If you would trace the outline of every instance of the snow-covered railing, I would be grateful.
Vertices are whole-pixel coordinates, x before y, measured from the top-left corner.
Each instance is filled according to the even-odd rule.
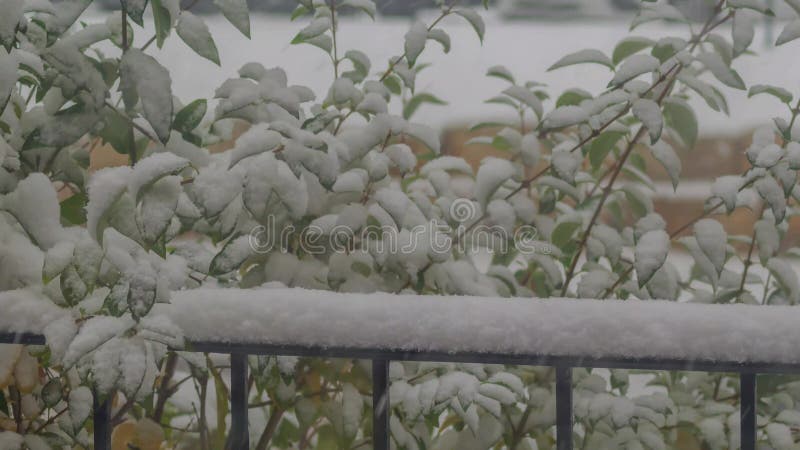
[[[609,301],[562,299],[512,299],[465,297],[403,296],[384,294],[345,294],[297,289],[201,289],[173,293],[172,304],[156,306],[183,330],[187,350],[231,354],[231,449],[249,449],[247,423],[247,355],[275,355],[369,359],[373,368],[373,448],[389,449],[388,362],[404,360],[552,366],[556,367],[557,425],[558,449],[572,449],[572,367],[586,367],[733,372],[740,373],[742,450],[754,450],[756,434],[756,373],[800,373],[800,308],[779,306],[709,305],[651,301]],[[3,311],[19,316],[15,321],[7,314],[0,315],[0,342],[43,343],[41,335],[49,313],[0,301]],[[96,449],[108,448],[108,404],[96,405],[95,417]]]

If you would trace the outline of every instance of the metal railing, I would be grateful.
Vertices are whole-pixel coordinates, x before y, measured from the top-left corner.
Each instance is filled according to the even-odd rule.
[[[373,449],[388,450],[390,446],[389,419],[389,361],[418,361],[545,366],[556,367],[556,437],[558,450],[569,450],[573,449],[572,368],[590,368],[722,372],[739,373],[740,379],[741,450],[755,450],[757,433],[756,416],[756,375],[760,373],[800,373],[800,365],[726,361],[698,361],[652,358],[581,358],[565,356],[537,354],[502,354],[490,353],[413,351],[369,348],[313,347],[302,346],[203,341],[188,342],[183,350],[196,352],[229,354],[231,359],[230,379],[231,424],[228,440],[228,448],[238,450],[249,449],[248,412],[248,355],[262,355],[360,359],[372,362]],[[95,402],[93,416],[95,450],[110,450],[111,407],[109,401]],[[32,345],[45,345],[45,337],[34,334],[7,334],[0,334],[0,343],[14,343]]]

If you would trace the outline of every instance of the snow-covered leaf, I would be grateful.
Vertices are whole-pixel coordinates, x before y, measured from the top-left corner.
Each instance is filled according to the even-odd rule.
[[[542,124],[545,129],[557,129],[575,125],[585,122],[589,120],[589,114],[583,107],[569,105],[556,108],[544,117]]]
[[[211,262],[209,273],[216,276],[226,274],[238,269],[241,264],[254,252],[252,243],[249,235],[244,235],[228,241],[221,251],[215,256]]]
[[[757,19],[757,14],[753,13],[750,11],[739,11],[733,18],[732,32],[733,48],[733,55],[737,56],[745,52],[751,44],[754,38],[755,32],[755,22]]]
[[[166,143],[169,138],[173,112],[171,81],[169,71],[153,58],[137,49],[130,49],[123,55],[120,65],[120,71],[121,85],[127,87],[123,89],[133,89],[141,100],[145,118],[155,130],[157,136],[162,143]]]
[[[6,106],[10,98],[17,81],[17,77],[18,61],[3,48],[0,48],[0,113],[2,113]]]
[[[499,187],[509,180],[515,177],[516,170],[511,162],[507,160],[495,158],[485,158],[481,163],[476,176],[475,187],[475,196],[484,211],[492,197]]]
[[[138,199],[144,192],[147,188],[163,177],[170,175],[174,175],[178,173],[189,165],[189,161],[174,154],[165,152],[154,154],[143,159],[136,164],[128,180],[128,191],[133,197]]]
[[[660,162],[667,172],[671,180],[674,189],[676,190],[680,179],[681,167],[681,161],[671,145],[663,141],[659,141],[651,146],[651,151],[654,157]]]
[[[532,91],[522,86],[518,86],[514,85],[504,90],[503,93],[529,107],[535,112],[538,117],[541,117],[543,113],[543,109],[541,101]]]
[[[730,68],[728,64],[724,60],[718,53],[710,52],[705,52],[698,55],[697,58],[719,81],[733,88],[743,90],[747,89],[744,82],[736,71]]]
[[[250,38],[250,22],[248,5],[246,0],[213,0],[214,4],[220,9],[226,19],[243,34],[248,38]]]
[[[756,189],[759,194],[771,208],[776,223],[782,222],[786,213],[786,201],[783,190],[774,178],[770,176],[766,176],[757,180],[755,184]]]
[[[428,39],[434,40],[440,43],[442,46],[444,53],[449,53],[451,46],[451,42],[450,37],[444,30],[440,29],[433,29],[428,32]]]
[[[784,27],[782,31],[778,37],[775,45],[782,45],[786,43],[790,42],[800,37],[800,20],[795,20],[790,22]]]
[[[711,219],[703,219],[694,224],[694,232],[696,240],[700,248],[712,263],[719,274],[721,274],[726,258],[727,234],[722,226],[718,221]]]
[[[638,118],[647,129],[651,139],[651,143],[657,142],[660,138],[663,127],[663,118],[660,106],[655,101],[641,98],[633,102],[632,109],[634,116]]]
[[[635,268],[640,289],[644,286],[653,276],[658,269],[663,265],[669,250],[670,240],[669,236],[664,230],[654,230],[646,233],[640,238],[635,247]]]
[[[615,67],[611,60],[602,51],[594,49],[585,49],[567,55],[563,57],[547,69],[549,71],[572,65],[590,63],[599,64],[610,68],[613,70]]]
[[[776,258],[772,258],[767,261],[766,266],[784,290],[791,301],[794,304],[800,301],[800,282],[797,273],[789,263],[782,259]]]
[[[792,101],[793,97],[792,93],[785,89],[780,87],[776,86],[762,84],[758,84],[750,87],[748,94],[748,98],[756,95],[763,94],[768,94],[774,96],[782,102],[788,104]]]
[[[777,228],[773,222],[767,219],[763,218],[754,224],[755,237],[761,263],[764,264],[777,254],[780,244],[780,237]]]
[[[482,43],[484,38],[485,32],[485,25],[483,20],[479,14],[475,11],[471,9],[458,9],[453,12],[463,17],[473,28],[477,34]]]
[[[26,2],[23,0],[4,0],[1,4],[3,13],[0,17],[0,43],[7,51],[11,49],[20,22],[23,18],[24,7]]]
[[[405,54],[408,61],[409,67],[413,67],[418,57],[425,47],[428,36],[428,30],[424,23],[418,21],[412,24],[405,36]]]
[[[203,20],[187,11],[182,11],[176,27],[177,34],[187,45],[199,55],[213,62],[220,66],[219,54],[216,46],[207,26]]]
[[[650,55],[644,54],[636,54],[625,59],[610,82],[609,86],[619,86],[643,74],[657,71],[660,65],[660,61],[656,58]]]
[[[93,403],[93,396],[91,390],[85,386],[80,386],[71,390],[69,394],[68,409],[72,427],[76,432],[81,429],[84,423],[89,417],[92,411]]]
[[[778,423],[769,423],[766,428],[766,432],[770,445],[777,450],[791,450],[795,448],[795,445],[791,429],[786,425]]]

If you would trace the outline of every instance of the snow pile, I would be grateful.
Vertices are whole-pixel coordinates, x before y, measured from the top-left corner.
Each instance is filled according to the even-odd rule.
[[[511,299],[468,297],[443,297],[379,294],[342,294],[313,290],[280,289],[200,289],[173,293],[172,305],[159,305],[184,332],[187,340],[313,346],[456,352],[490,352],[508,354],[581,356],[592,358],[643,358],[652,357],[733,362],[799,363],[800,308],[773,306],[683,304],[661,301],[606,301],[563,299]]]
[[[70,313],[60,308],[43,295],[32,290],[23,289],[0,292],[0,333],[41,333],[51,323]]]

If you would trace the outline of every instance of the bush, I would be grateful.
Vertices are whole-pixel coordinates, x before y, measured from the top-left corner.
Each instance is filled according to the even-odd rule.
[[[512,110],[519,121],[476,125],[497,132],[479,140],[507,153],[507,158],[486,158],[476,170],[460,158],[441,155],[437,131],[411,120],[421,104],[442,102],[434,94],[415,90],[423,53],[432,40],[449,52],[451,42],[441,19],[460,15],[483,39],[484,25],[478,12],[447,2],[434,22],[412,24],[396,56],[376,71],[366,53],[337,47],[337,16],[345,9],[373,16],[376,9],[370,0],[300,0],[292,18],[307,21],[291,43],[313,45],[330,56],[333,83],[325,94],[291,84],[283,70],[249,62],[215,91],[213,104],[202,98],[184,104],[172,96],[170,74],[146,50],[175,34],[200,56],[219,64],[222,59],[203,20],[174,0],[126,1],[102,23],[85,24],[79,19],[91,0],[37,1],[3,0],[0,28],[0,288],[48,298],[73,317],[49,326],[49,348],[4,346],[0,355],[0,441],[4,448],[88,448],[91,392],[115,399],[115,448],[223,448],[227,392],[223,360],[168,350],[181,347],[181,332],[158,312],[157,303],[168,302],[171,291],[212,284],[231,287],[286,286],[353,292],[412,292],[439,295],[664,299],[722,303],[795,304],[800,298],[798,276],[781,252],[781,241],[800,195],[796,182],[800,153],[795,123],[800,110],[789,91],[776,86],[751,85],[748,95],[767,94],[786,104],[789,114],[757,132],[747,153],[751,168],[716,180],[702,216],[671,232],[653,208],[645,160],[658,161],[676,186],[681,181],[679,152],[691,149],[699,132],[690,97],[699,97],[715,111],[729,112],[720,86],[747,89],[731,63],[748,54],[758,16],[772,14],[763,0],[720,0],[707,22],[693,25],[668,3],[644,2],[631,27],[662,19],[686,24],[687,34],[657,39],[636,35],[624,38],[610,54],[590,49],[563,56],[550,70],[586,63],[605,65],[614,71],[607,90],[596,95],[578,87],[556,95],[535,81],[521,82],[504,66],[489,67],[487,75],[505,80],[509,86],[490,101]],[[554,372],[548,368],[454,364],[392,363],[392,437],[399,448],[546,448],[554,444]],[[648,379],[664,393],[628,398],[629,372],[611,370],[610,387],[597,372],[575,369],[578,444],[586,448],[738,447],[737,383],[729,374],[655,373]],[[358,361],[252,357],[253,385],[250,401],[263,417],[256,448],[355,448],[369,445],[370,416],[364,412],[370,372]],[[761,435],[773,448],[791,448],[796,417],[797,386],[775,377],[759,392],[768,398]],[[759,218],[750,236],[729,236],[712,216],[750,207]],[[131,165],[87,173],[90,152],[102,143],[127,156]],[[227,19],[247,37],[250,26],[245,0],[215,2]],[[687,250],[694,262],[689,278],[681,277],[669,256],[673,242]],[[156,34],[141,47],[133,46],[132,30],[143,25],[145,10],[151,13]],[[207,147],[230,139],[234,125],[248,125],[229,151],[211,154]],[[800,37],[797,21],[786,24],[777,45]],[[473,251],[487,246],[493,251],[486,270]],[[174,398],[194,385],[193,408]],[[96,47],[108,41],[116,47],[106,55]],[[220,407],[208,410],[212,389]],[[730,38],[720,33],[732,21]],[[786,1],[800,14],[800,2]]]

